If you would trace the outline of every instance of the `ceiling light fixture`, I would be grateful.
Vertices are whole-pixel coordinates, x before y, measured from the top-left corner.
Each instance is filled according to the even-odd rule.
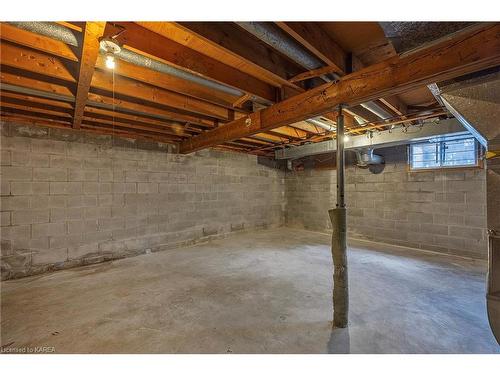
[[[116,65],[115,60],[115,58],[113,54],[106,54],[105,64],[108,69],[114,69]]]
[[[121,51],[121,47],[116,40],[112,38],[107,37],[103,38],[99,41],[100,48],[105,54],[105,64],[107,68],[112,70],[115,69],[116,64],[115,59],[115,55]]]

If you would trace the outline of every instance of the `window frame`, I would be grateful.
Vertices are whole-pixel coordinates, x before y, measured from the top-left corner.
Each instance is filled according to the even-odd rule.
[[[481,157],[482,153],[482,148],[478,141],[474,136],[470,135],[470,136],[457,137],[456,139],[444,137],[436,137],[436,138],[423,141],[413,142],[407,145],[407,156],[408,168],[410,172],[421,172],[437,170],[464,169],[468,169],[483,168]],[[468,140],[470,139],[474,141],[475,164],[451,165],[443,165],[445,158],[445,148],[443,146],[447,141],[460,140]],[[430,167],[415,167],[412,165],[413,147],[415,145],[434,144],[432,143],[439,144],[439,165]]]

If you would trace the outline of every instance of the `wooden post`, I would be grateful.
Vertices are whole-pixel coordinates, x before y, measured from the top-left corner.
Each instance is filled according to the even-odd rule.
[[[333,307],[334,311],[333,322],[335,327],[345,328],[348,323],[348,277],[346,247],[346,210],[344,196],[345,189],[344,176],[345,167],[344,152],[344,118],[342,112],[342,106],[340,106],[338,111],[337,130],[337,151],[336,155],[337,169],[337,201],[336,208],[329,211],[331,221],[333,230],[332,239],[332,255],[334,267],[333,282]]]

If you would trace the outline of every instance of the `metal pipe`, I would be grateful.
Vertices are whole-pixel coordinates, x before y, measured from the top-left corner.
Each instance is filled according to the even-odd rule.
[[[345,140],[344,135],[344,116],[342,112],[342,106],[339,106],[337,125],[336,139],[337,145],[336,157],[337,175],[337,207],[341,208],[345,208],[345,200],[344,202],[345,188],[344,174],[345,172],[345,163],[344,156],[345,158],[344,143]]]
[[[374,154],[374,150],[373,148],[369,148],[365,150],[355,150],[357,162],[357,166],[362,168],[367,167],[370,165],[382,164],[384,160],[382,156]]]

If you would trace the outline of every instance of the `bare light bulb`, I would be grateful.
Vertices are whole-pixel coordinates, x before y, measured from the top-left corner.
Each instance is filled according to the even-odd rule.
[[[345,135],[344,138],[344,142],[348,142],[350,138],[348,135]]]
[[[115,60],[114,55],[110,54],[109,53],[106,57],[105,64],[108,69],[114,69],[115,67]]]

